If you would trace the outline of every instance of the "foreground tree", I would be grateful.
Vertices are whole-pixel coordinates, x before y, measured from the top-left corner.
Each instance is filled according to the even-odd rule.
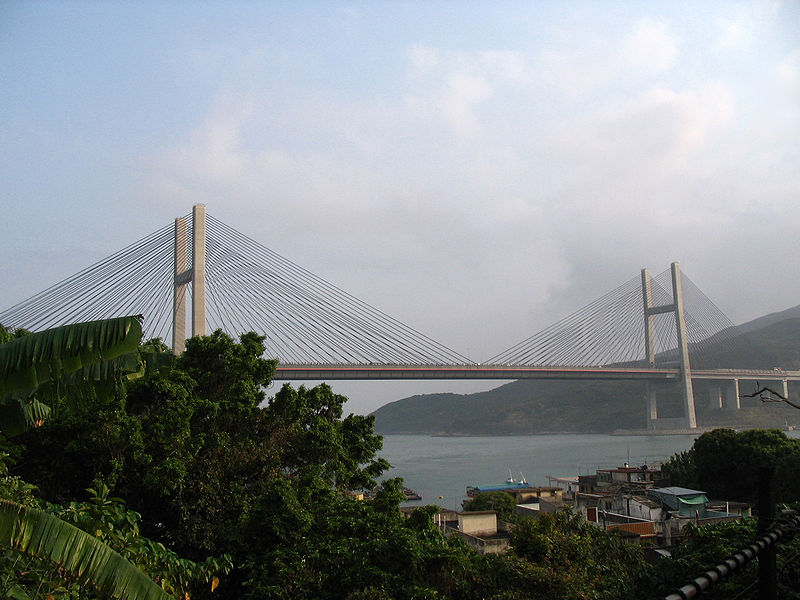
[[[774,429],[770,430],[756,429],[737,432],[731,429],[719,429],[703,434],[697,438],[689,451],[675,455],[661,468],[669,476],[672,484],[705,491],[714,498],[754,502],[758,499],[758,471],[761,466],[772,466],[776,468],[777,498],[778,502],[793,502],[800,497],[800,440],[788,438],[784,432]]]
[[[490,491],[486,492],[482,492],[465,505],[465,511],[483,511],[488,510],[498,512],[498,519],[508,522],[516,521],[516,503],[514,497],[505,492],[499,491]]]
[[[238,553],[237,562],[242,565],[247,549],[241,545],[241,523],[250,521],[250,515],[288,481],[306,502],[334,496],[353,488],[372,487],[389,464],[374,455],[381,448],[381,438],[373,433],[373,417],[343,416],[344,397],[333,393],[329,386],[293,389],[287,385],[265,404],[265,392],[274,371],[275,361],[264,360],[264,339],[250,332],[236,342],[219,330],[209,336],[188,340],[185,353],[167,368],[150,369],[144,376],[119,387],[111,398],[90,397],[81,407],[15,439],[15,473],[38,485],[45,497],[66,505],[80,498],[86,488],[107,485],[143,515],[142,529],[148,536],[164,541],[173,550],[197,560],[227,552]],[[230,586],[221,586],[216,594],[236,596],[238,584],[250,578],[240,567],[229,576]]]
[[[580,515],[567,510],[543,514],[537,519],[523,519],[517,525],[510,536],[514,554],[547,571],[542,578],[557,598],[637,598],[637,582],[642,572],[647,569],[640,546],[624,542],[621,537],[590,524]]]

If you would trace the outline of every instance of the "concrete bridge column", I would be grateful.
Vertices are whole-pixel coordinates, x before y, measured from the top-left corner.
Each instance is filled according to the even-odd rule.
[[[681,376],[681,387],[684,404],[684,415],[688,427],[692,429],[697,427],[695,407],[691,377],[691,371],[688,350],[688,341],[684,311],[682,291],[682,284],[679,266],[678,262],[672,262],[671,267],[674,309],[678,346],[680,356]]]
[[[646,393],[647,395],[647,400],[648,420],[647,425],[648,429],[656,430],[656,426],[655,422],[658,418],[657,399],[657,395],[656,386],[648,380]]]
[[[206,275],[206,219],[205,205],[195,205],[193,209],[192,226],[192,265],[188,266],[188,240],[186,219],[178,217],[175,221],[173,291],[173,354],[180,355],[185,350],[186,325],[186,290],[190,283],[192,287],[192,336],[206,335],[206,305],[205,301]]]
[[[186,218],[175,218],[174,241],[173,303],[173,315],[172,348],[175,355],[181,355],[185,349],[186,327],[186,289],[191,277],[191,273],[188,267],[187,248],[188,235]]]
[[[680,269],[678,262],[672,262],[671,267],[673,302],[669,305],[653,306],[651,279],[647,269],[643,269],[641,273],[645,329],[645,357],[649,365],[653,366],[655,362],[655,356],[653,318],[656,314],[669,313],[674,314],[677,342],[677,349],[680,361],[680,383],[683,402],[683,414],[684,426],[690,429],[697,428],[697,422],[691,375],[691,370],[688,349],[688,341],[683,301]]]
[[[723,408],[723,399],[722,388],[719,383],[715,383],[709,382],[709,408],[713,410],[717,410]]]
[[[206,296],[205,292],[206,286],[206,218],[205,205],[195,205],[193,209],[192,264],[192,336],[206,336]]]
[[[740,398],[739,379],[733,379],[725,381],[725,408],[729,410],[737,410],[741,408]]]

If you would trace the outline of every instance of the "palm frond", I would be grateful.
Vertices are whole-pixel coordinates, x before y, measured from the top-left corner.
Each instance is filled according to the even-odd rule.
[[[105,379],[119,365],[113,361],[128,353],[135,352],[142,337],[141,316],[127,316],[117,318],[67,325],[23,336],[0,346],[0,399],[14,393],[32,393],[38,386],[82,369],[86,378]],[[130,367],[133,358],[123,359],[125,367]]]
[[[171,597],[136,567],[99,539],[56,517],[40,510],[0,500],[0,546],[11,547],[20,552],[51,561],[83,582],[92,583],[102,596],[122,600],[167,600]]]

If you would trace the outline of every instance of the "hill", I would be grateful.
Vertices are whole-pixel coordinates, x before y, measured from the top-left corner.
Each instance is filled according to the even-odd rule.
[[[548,380],[519,380],[485,392],[463,395],[449,393],[420,395],[392,402],[374,412],[376,431],[383,434],[500,435],[570,432],[587,432],[608,433],[620,429],[641,429],[646,426],[645,383],[636,381],[600,382]],[[726,367],[739,367],[800,369],[800,306],[782,312],[764,316],[739,327],[737,336],[722,342],[716,353]],[[782,427],[788,424],[800,424],[800,412],[783,403],[766,404],[756,399],[742,399],[742,411],[732,413],[708,410],[709,387],[703,382],[695,382],[695,399],[699,426]],[[681,410],[677,390],[671,400],[659,395],[659,411],[662,417],[679,416]],[[743,381],[741,393],[748,393],[750,384]],[[798,400],[798,390],[790,388],[792,399]]]

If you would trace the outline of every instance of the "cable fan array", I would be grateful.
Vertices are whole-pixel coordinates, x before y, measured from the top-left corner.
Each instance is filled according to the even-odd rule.
[[[219,328],[233,336],[252,330],[267,337],[268,354],[286,363],[335,364],[466,365],[472,361],[358,299],[272,251],[211,216],[206,216],[206,311],[208,331]],[[39,330],[65,324],[132,314],[143,314],[145,335],[171,341],[174,252],[173,226],[167,226],[1,313],[0,322],[7,327]],[[642,364],[645,356],[643,306],[640,280],[637,276],[587,306],[498,355],[483,364],[531,366],[585,366]],[[714,355],[738,332],[728,318],[683,274],[683,292],[691,361],[719,367]],[[679,358],[673,313],[654,315],[654,334],[658,365],[673,363]],[[672,303],[670,271],[666,270],[652,280],[653,303],[657,306]],[[188,265],[192,265],[192,245],[187,242]],[[190,285],[179,292],[192,294]]]
[[[277,357],[284,363],[335,364],[397,364],[420,365],[470,363],[467,358],[354,297],[208,215],[206,231],[206,306],[208,330],[220,329],[234,336],[247,331],[255,331],[267,337],[268,354]],[[174,250],[173,226],[167,226],[32,297],[0,313],[0,322],[8,327],[38,330],[65,324],[131,314],[143,314],[145,335],[171,341]],[[192,265],[192,247],[187,243],[188,264]],[[191,287],[182,287],[180,293],[191,294]]]
[[[165,337],[172,327],[173,237],[173,226],[166,226],[89,267],[0,313],[0,323],[7,327],[28,329],[36,331],[67,324],[135,314],[145,315],[145,335]]]
[[[645,327],[641,278],[637,276],[588,305],[492,358],[486,363],[525,366],[626,366],[643,365],[645,360]],[[716,356],[737,333],[735,326],[699,289],[686,275],[681,274],[690,362],[701,361],[705,364],[717,364]],[[675,364],[679,359],[674,312],[653,315],[653,334],[657,365]],[[673,304],[672,294],[671,271],[667,269],[651,280],[653,307]]]
[[[286,363],[345,364],[466,364],[469,359],[438,343],[302,268],[212,217],[207,216],[207,307],[209,323],[216,322],[225,331],[245,331],[251,329],[266,334],[269,350]]]

